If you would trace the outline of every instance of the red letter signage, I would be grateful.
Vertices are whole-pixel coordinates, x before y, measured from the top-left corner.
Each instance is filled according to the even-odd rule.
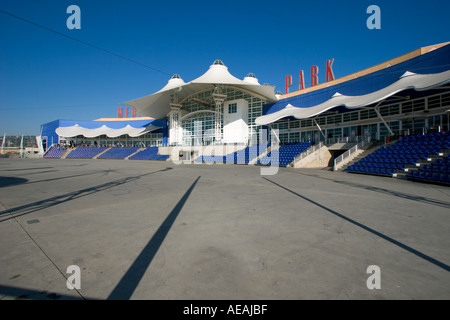
[[[318,83],[318,66],[312,66],[311,69],[311,86],[316,86]]]
[[[289,88],[292,84],[292,77],[291,75],[287,75],[286,78],[286,94],[289,93]]]
[[[335,79],[334,73],[332,67],[334,62],[334,58],[333,58],[326,61],[326,83]],[[316,86],[319,84],[319,79],[318,75],[319,69],[317,65],[313,65],[312,67],[311,65],[311,87]],[[298,87],[298,91],[305,89],[305,80],[304,71],[300,69],[299,76]],[[290,75],[286,75],[285,81],[286,87],[286,94],[290,93],[289,92],[289,88],[292,84],[292,76]]]
[[[304,73],[302,69],[299,74],[299,79],[298,90],[301,90],[305,88]]]
[[[334,62],[334,58],[330,59],[332,60],[327,60],[326,75],[326,82],[336,79],[334,77],[333,69],[332,71],[332,66]]]

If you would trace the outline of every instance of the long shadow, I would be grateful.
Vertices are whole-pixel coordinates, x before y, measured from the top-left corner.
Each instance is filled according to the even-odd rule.
[[[38,167],[34,168],[28,168],[12,169],[0,169],[0,171],[25,171],[30,170],[47,169],[54,169],[54,167]]]
[[[450,271],[450,266],[427,255],[398,241],[375,230],[371,228],[341,214],[304,196],[281,185],[264,177],[262,178],[267,181],[307,201],[331,213],[336,216],[345,220],[389,242],[401,248],[406,250],[411,253],[447,271]]]
[[[79,296],[72,296],[51,292],[25,288],[17,287],[10,286],[0,285],[0,296],[5,295],[10,297],[14,297],[17,300],[86,300],[86,298]]]
[[[97,171],[89,173],[78,174],[67,176],[52,178],[34,181],[30,181],[26,183],[28,184],[37,183],[53,181],[58,180],[60,180],[72,178],[92,175],[100,173],[107,173],[113,171],[111,170],[103,170],[101,171]]]
[[[168,233],[191,193],[200,178],[200,175],[190,187],[169,214],[153,236],[130,267],[110,294],[107,300],[125,300],[130,299],[142,278],[148,267],[151,263]]]
[[[425,197],[421,196],[413,195],[409,194],[382,188],[361,184],[338,180],[321,177],[317,175],[313,175],[287,170],[290,172],[302,175],[318,178],[324,180],[330,181],[348,186],[385,194],[398,197],[405,199],[416,201],[423,203],[426,203],[446,208],[450,208],[450,202],[443,201]]]
[[[2,211],[0,211],[0,217],[8,214],[13,215],[7,218],[0,220],[1,223],[8,220],[35,212],[54,206],[73,200],[109,189],[115,187],[134,181],[146,176],[160,172],[170,170],[173,168],[168,168],[132,177],[128,177],[120,179],[114,181],[91,187],[72,192],[42,200],[20,206]]]
[[[1,177],[0,175],[0,188],[26,183],[28,180],[24,178],[14,177]]]

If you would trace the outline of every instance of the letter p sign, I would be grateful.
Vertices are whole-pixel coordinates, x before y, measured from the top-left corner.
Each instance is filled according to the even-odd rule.
[[[81,274],[80,267],[76,265],[71,265],[67,267],[66,273],[72,274],[67,278],[66,284],[67,288],[71,290],[76,289],[81,289]]]

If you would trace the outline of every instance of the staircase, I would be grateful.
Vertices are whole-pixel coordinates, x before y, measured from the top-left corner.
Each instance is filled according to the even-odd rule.
[[[358,153],[358,150],[355,156],[348,160],[350,161],[343,161],[339,168],[338,168],[334,171],[342,171],[346,169],[347,167],[352,165],[360,160],[365,157],[379,149],[380,147],[384,145],[384,142],[377,141],[373,141],[363,149],[360,149]]]
[[[67,156],[71,151],[77,149],[75,148],[67,148],[67,149],[63,155],[62,155],[60,159],[65,159]]]
[[[143,148],[140,148],[135,152],[128,156],[123,159],[125,160],[129,160],[129,158],[138,153],[139,152],[140,152],[146,149],[146,147],[141,147]]]
[[[97,159],[98,157],[106,152],[112,148],[113,147],[110,147],[108,148],[102,152],[93,157],[92,159]]]

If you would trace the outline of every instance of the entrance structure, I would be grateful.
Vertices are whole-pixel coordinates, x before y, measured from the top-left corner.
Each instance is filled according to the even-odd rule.
[[[139,113],[156,119],[167,118],[168,122],[169,146],[198,146],[232,144],[239,145],[247,145],[257,141],[261,127],[255,123],[255,119],[262,115],[263,105],[279,101],[274,92],[274,87],[266,84],[261,85],[253,73],[249,73],[242,81],[229,73],[228,69],[221,60],[216,60],[210,67],[208,71],[198,78],[187,83],[178,75],[174,75],[161,90],[151,95],[123,103],[137,109]]]

